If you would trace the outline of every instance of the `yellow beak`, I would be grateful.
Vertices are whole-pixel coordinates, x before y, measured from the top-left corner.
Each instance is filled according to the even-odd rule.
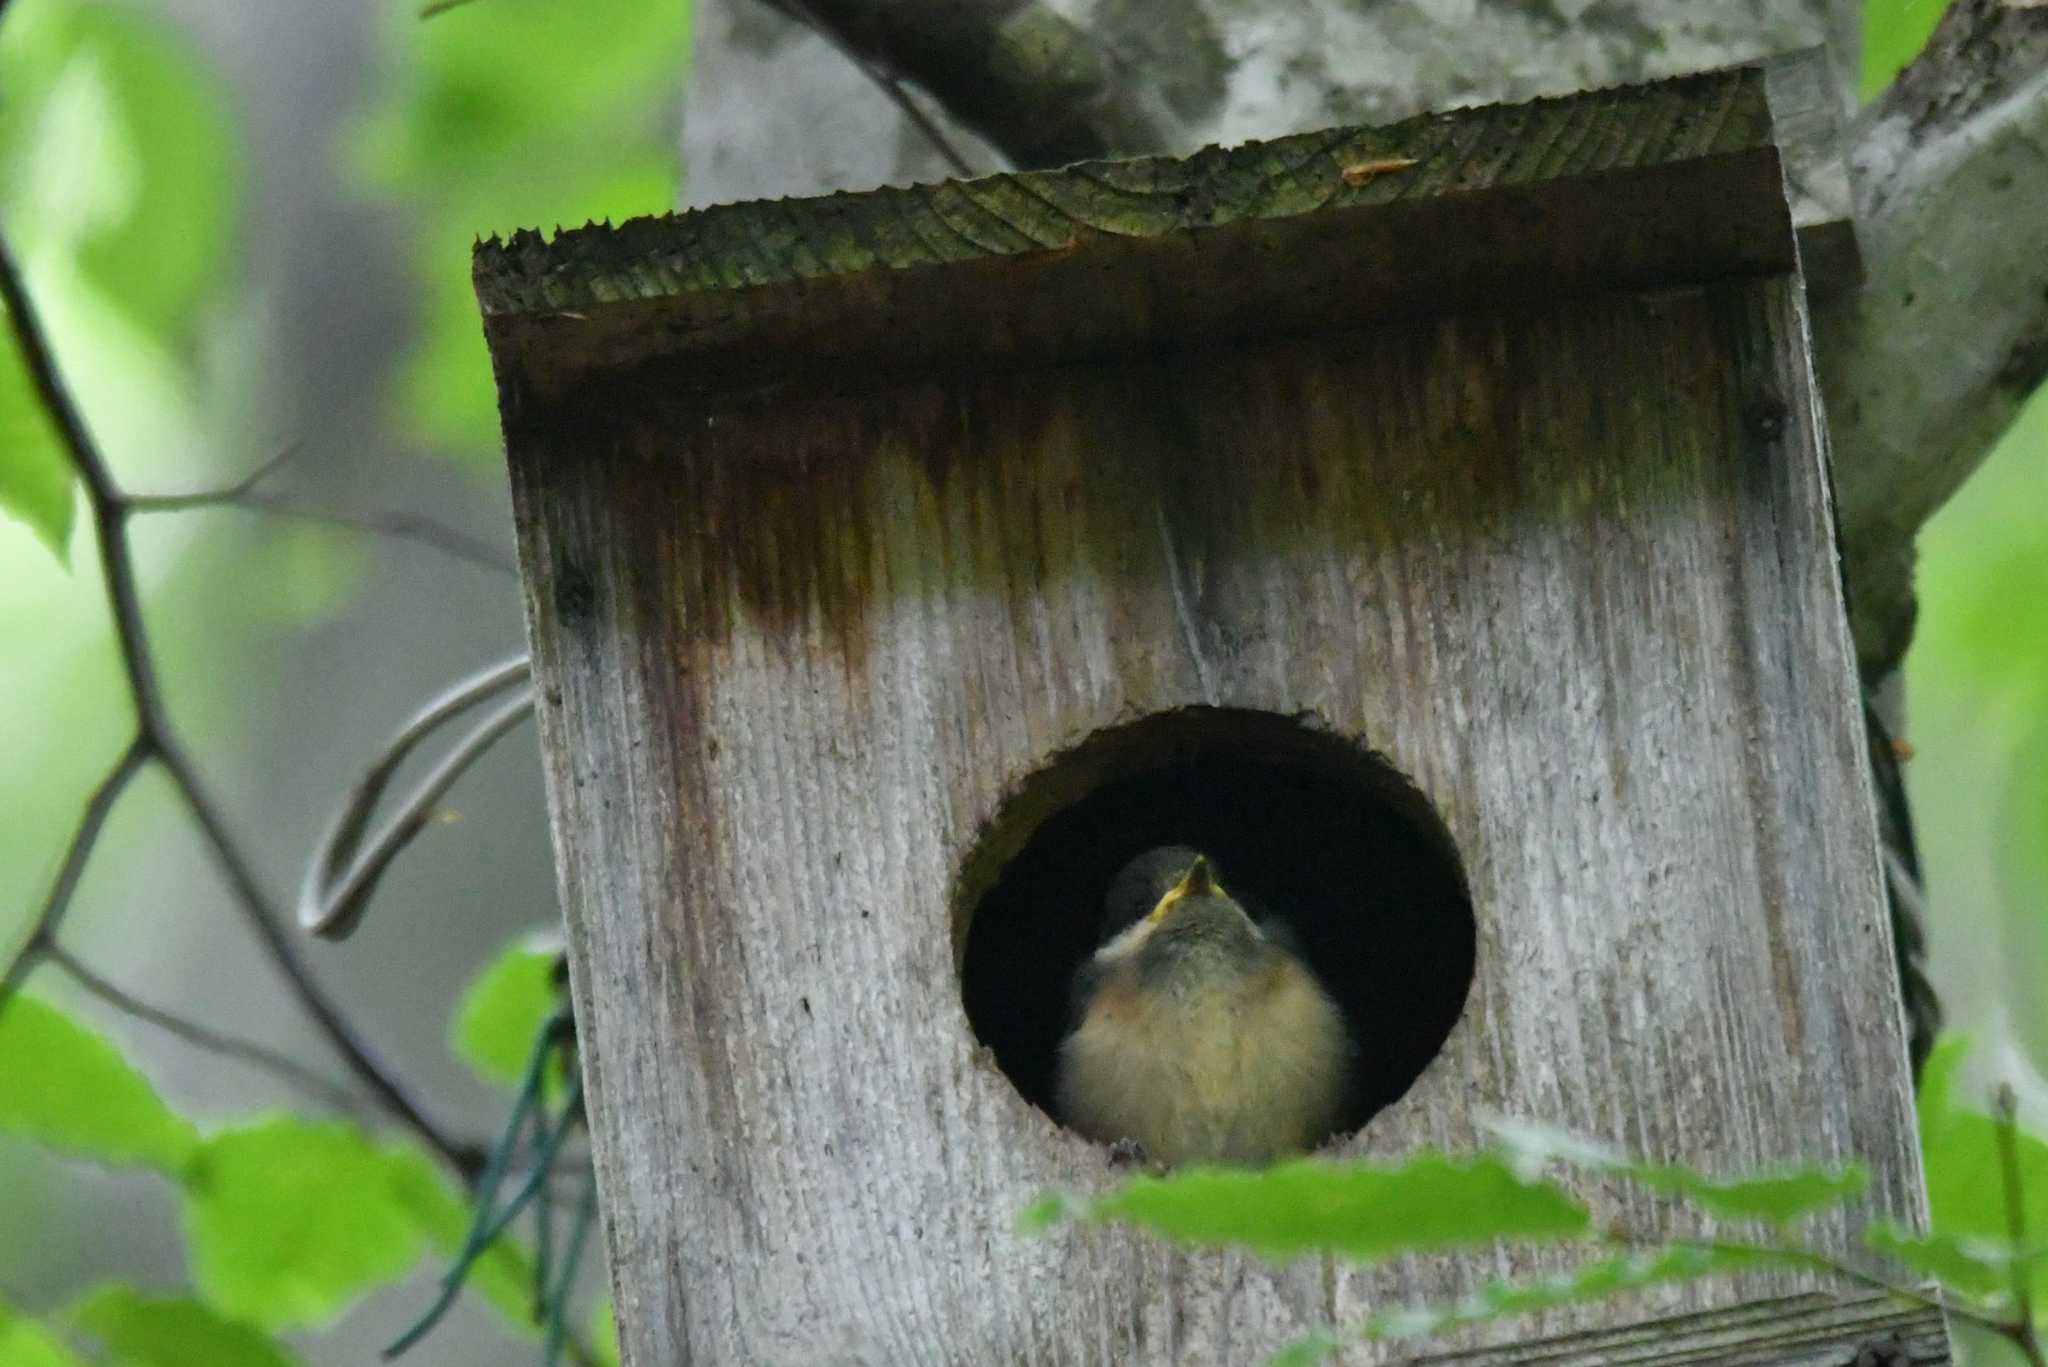
[[[1155,923],[1163,919],[1178,902],[1189,896],[1217,896],[1224,895],[1207,857],[1198,856],[1181,880],[1163,896],[1147,918],[1148,922]]]

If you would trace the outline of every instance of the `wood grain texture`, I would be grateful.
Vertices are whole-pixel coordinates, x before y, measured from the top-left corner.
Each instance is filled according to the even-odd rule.
[[[1756,1367],[1865,1367],[1866,1362],[1885,1367],[1927,1367],[1952,1361],[1943,1315],[1937,1310],[1902,1305],[1885,1297],[1810,1295],[1751,1301],[1725,1308],[1641,1323],[1484,1349],[1478,1359],[1508,1367],[1540,1363],[1547,1367],[1675,1367],[1679,1364]],[[1405,1360],[1417,1364],[1474,1362],[1474,1354],[1424,1352]],[[1871,1358],[1858,1357],[1867,1348]]]
[[[1624,286],[1696,281],[1791,269],[1793,250],[1763,72],[1744,68],[1653,86],[1422,117],[1385,128],[1329,130],[1232,148],[859,194],[714,208],[478,247],[474,275],[500,366],[520,367],[508,384],[546,402],[635,368],[662,390],[684,385],[711,398],[758,392],[814,393],[846,371],[916,376],[941,368],[1037,364],[1129,351],[1301,334],[1378,319]]]
[[[531,231],[478,244],[476,277],[486,313],[539,312],[638,298],[660,298],[837,277],[875,268],[902,269],[1032,253],[1064,246],[1077,234],[1137,238],[1506,187],[1753,152],[1773,145],[1763,68],[1737,67],[1664,83],[1427,115],[1384,126],[1338,128],[1202,151],[1183,158],[1153,156],[871,192],[724,205],[559,233],[550,241]],[[1357,181],[1342,176],[1344,167],[1384,158],[1413,158],[1409,172]]]
[[[1177,1256],[1120,1235],[1020,1240],[1009,1221],[1038,1190],[1110,1181],[1101,1154],[1022,1101],[976,1047],[958,999],[948,893],[982,821],[1034,766],[1107,724],[1206,700],[1312,717],[1389,755],[1436,804],[1463,852],[1479,923],[1479,973],[1464,1018],[1423,1080],[1346,1148],[1370,1154],[1477,1144],[1486,1111],[1548,1119],[1665,1159],[1721,1168],[1860,1155],[1878,1172],[1867,1210],[1914,1218],[1919,1198],[1903,1053],[1795,284],[1781,278],[1470,315],[1242,349],[908,385],[724,413],[589,394],[563,422],[529,409],[509,428],[553,806],[623,1337],[630,1362],[1241,1361],[1308,1325],[1457,1293],[1487,1275],[1560,1270],[1558,1252],[1411,1261],[1371,1272]],[[1569,1334],[1813,1289],[1778,1275],[1669,1291],[1546,1318],[1540,1332]],[[1468,1349],[1520,1338],[1521,1329],[1475,1331]]]
[[[994,813],[1043,765],[1115,725],[1193,705],[1265,710],[1381,753],[1415,783],[1461,851],[1477,924],[1476,974],[1463,1016],[1413,1089],[1340,1147],[1358,1155],[1476,1147],[1491,1112],[1556,1122],[1663,1160],[1726,1170],[1860,1156],[1876,1173],[1867,1199],[1817,1225],[1820,1242],[1846,1253],[1862,1216],[1920,1216],[1909,1090],[1800,290],[1774,150],[1758,145],[1760,77],[1678,82],[1679,103],[1605,95],[1530,140],[1560,106],[1466,113],[1415,127],[1460,149],[1425,202],[1351,205],[1329,189],[1335,143],[1306,141],[1317,184],[1260,170],[1237,200],[1204,196],[1281,145],[1090,174],[1105,194],[1138,185],[1136,217],[1053,250],[1026,234],[949,264],[933,242],[877,234],[885,200],[766,206],[487,252],[478,261],[512,467],[553,821],[619,1321],[627,1363],[1207,1363],[1252,1360],[1303,1329],[1571,1264],[1570,1249],[1502,1251],[1361,1269],[1177,1255],[1120,1232],[1022,1239],[1013,1216],[1047,1186],[1089,1190],[1116,1180],[1103,1155],[1024,1100],[976,1040],[961,1003],[956,885]],[[1939,1361],[1939,1328],[1788,1273],[1675,1287],[1440,1340],[1432,1349],[1489,1361],[1828,1362],[1897,1327]],[[1589,203],[1631,206],[1613,237],[1556,237]],[[1653,1229],[1667,1212],[1602,1191],[1601,1214]],[[807,232],[869,253],[801,265]],[[1496,182],[1572,165],[1541,200]],[[1626,172],[1627,149],[1684,145],[1686,158]],[[1592,246],[1625,238],[1655,248],[1603,259]],[[821,227],[850,212],[867,226],[842,240]],[[1430,245],[1413,224],[1464,225]]]

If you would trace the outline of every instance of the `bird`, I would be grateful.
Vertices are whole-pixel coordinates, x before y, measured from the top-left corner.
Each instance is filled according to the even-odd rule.
[[[1338,1128],[1348,1097],[1354,1047],[1342,1012],[1278,922],[1259,923],[1224,888],[1213,860],[1190,847],[1175,845],[1149,850],[1126,863],[1108,887],[1100,946],[1074,972],[1070,1030],[1059,1047],[1054,1091],[1060,1120],[1077,1132],[1164,1167],[1201,1164],[1258,1167],[1317,1146]]]

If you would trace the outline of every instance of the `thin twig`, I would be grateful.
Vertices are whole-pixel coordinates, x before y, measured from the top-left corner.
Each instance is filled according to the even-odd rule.
[[[2032,1261],[2020,1255],[2027,1242],[2025,1196],[2018,1150],[2017,1102],[2012,1086],[2008,1083],[1999,1086],[1995,1097],[1997,1138],[2009,1237],[2013,1253],[2012,1271],[2016,1321],[2010,1333],[2013,1342],[2035,1367],[2043,1366],[2043,1350],[2037,1331],[2031,1282]]]
[[[1797,1262],[1820,1272],[1831,1274],[1910,1304],[1936,1311],[2010,1338],[2017,1327],[2012,1322],[1966,1304],[1956,1303],[1938,1289],[1930,1292],[1905,1285],[1856,1266],[1835,1255],[1804,1247],[1777,1245],[1740,1240],[1642,1235],[1619,1227],[1607,1232],[1608,1243],[1642,1252],[1682,1246],[1706,1252],[1728,1252],[1750,1254]]]
[[[315,981],[242,851],[184,749],[166,708],[144,624],[139,586],[127,534],[130,505],[89,431],[62,378],[8,242],[0,234],[0,296],[30,379],[86,490],[124,672],[136,713],[138,764],[152,753],[162,764],[200,828],[250,928],[300,1005],[377,1100],[466,1176],[476,1171],[477,1155],[434,1122]],[[83,822],[64,863],[81,867],[96,841],[105,813]],[[132,773],[112,786],[109,805]]]
[[[294,504],[275,493],[260,492],[256,487],[298,452],[298,443],[286,446],[237,482],[217,489],[165,494],[125,494],[122,499],[129,514],[172,512],[227,507],[316,522],[423,545],[465,562],[508,575],[516,574],[516,566],[500,549],[484,540],[434,520],[409,513],[353,513]]]
[[[248,494],[234,501],[235,506],[276,516],[316,522],[425,546],[450,557],[509,577],[518,574],[512,559],[488,541],[427,518],[405,513],[356,513],[291,504],[274,495]]]
[[[336,1110],[353,1115],[363,1110],[363,1100],[284,1054],[257,1043],[206,1027],[143,1001],[93,971],[60,944],[52,942],[42,952],[47,961],[71,977],[79,986],[119,1012],[144,1021],[211,1053],[237,1058],[283,1079],[303,1091],[319,1096]]]
[[[90,794],[66,849],[58,872],[33,921],[28,936],[0,976],[0,1011],[28,972],[56,946],[54,938],[104,824],[115,802],[153,752],[145,735],[138,733]]]
[[[763,0],[767,4],[816,32],[882,91],[929,142],[956,175],[964,179],[972,178],[976,172],[903,87],[900,78],[875,58],[862,51],[823,20],[806,0]],[[443,0],[443,3],[467,4],[467,0]]]
[[[220,488],[177,494],[126,494],[124,500],[129,511],[135,513],[183,511],[235,503],[249,496],[259,484],[279,469],[300,451],[302,442],[289,442],[235,483]]]
[[[529,675],[528,659],[521,655],[464,680],[434,699],[399,730],[348,793],[310,861],[299,899],[298,916],[302,929],[329,938],[345,938],[360,920],[375,886],[394,857],[425,827],[433,807],[474,760],[532,709],[531,690],[523,687]],[[404,801],[366,849],[359,850],[375,806],[401,763],[420,742],[456,715],[511,688],[520,688],[517,696],[489,716],[466,736]]]

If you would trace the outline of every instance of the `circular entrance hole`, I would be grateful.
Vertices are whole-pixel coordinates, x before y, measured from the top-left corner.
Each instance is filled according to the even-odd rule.
[[[1447,830],[1420,792],[1380,757],[1292,718],[1256,711],[1195,707],[1156,715],[1099,733],[1030,776],[984,828],[957,884],[954,908],[965,1008],[974,1031],[1024,1097],[1054,1116],[1054,1058],[1067,1029],[1072,974],[1096,948],[1108,884],[1127,860],[1157,845],[1186,845],[1211,855],[1229,892],[1258,915],[1285,915],[1304,954],[1344,1013],[1357,1049],[1353,1094],[1341,1129],[1348,1134],[1405,1092],[1439,1050],[1464,1006],[1473,975],[1475,928],[1463,870]]]

